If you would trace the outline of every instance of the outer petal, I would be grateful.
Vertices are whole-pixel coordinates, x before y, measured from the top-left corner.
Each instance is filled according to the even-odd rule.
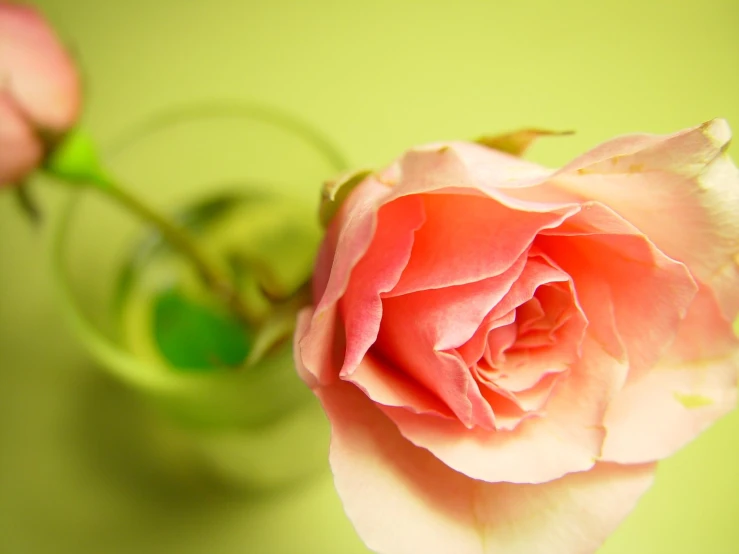
[[[314,265],[314,272],[312,278],[312,292],[314,301],[318,302],[323,296],[329,281],[333,264],[333,260],[337,247],[340,230],[341,209],[332,222],[326,230],[321,244],[318,251]]]
[[[498,200],[505,200],[511,189],[527,187],[544,182],[555,172],[551,170],[478,145],[460,142],[452,142],[444,144],[434,144],[416,148],[406,153],[399,162],[399,181],[395,187],[398,195],[437,191],[447,188],[466,188],[479,191]],[[551,211],[551,205],[529,201],[521,203],[512,198],[508,205],[525,206],[530,211],[538,211],[537,206],[544,211]]]
[[[0,186],[13,184],[19,181],[35,168],[42,158],[42,146],[38,138],[28,124],[17,110],[8,96],[0,92]]]
[[[559,478],[566,474],[590,469],[599,457],[605,433],[601,425],[605,410],[625,379],[626,367],[609,356],[592,340],[586,339],[583,348],[583,358],[567,378],[560,378],[546,406],[544,417],[525,419],[512,431],[490,431],[483,429],[465,429],[461,423],[429,415],[415,414],[403,409],[382,407],[383,411],[394,421],[403,435],[415,445],[428,449],[448,466],[473,478],[489,482],[540,483]]]
[[[473,480],[451,470],[425,450],[413,446],[402,437],[394,426],[360,391],[347,384],[336,384],[317,391],[332,424],[331,463],[337,488],[347,513],[361,537],[372,550],[384,554],[592,554],[633,508],[641,494],[652,484],[652,465],[626,466],[598,464],[589,472],[573,474],[552,482],[538,485],[492,484]]]
[[[309,327],[297,346],[296,355],[301,357],[302,366],[318,380],[325,383],[337,378],[343,361],[344,337],[343,327],[337,317],[338,302],[348,287],[351,272],[368,250],[375,232],[378,208],[387,198],[390,189],[375,179],[369,177],[354,190],[340,210],[333,222],[328,236],[331,242],[324,242],[319,253],[320,268],[315,271],[319,280],[314,286],[314,290],[323,294],[315,299],[316,307]]]
[[[672,454],[693,439],[709,426],[736,406],[737,359],[730,357],[691,365],[665,364],[627,385],[610,407],[604,421],[607,431],[602,460],[624,463],[637,463],[662,459]]]
[[[0,6],[0,88],[8,91],[35,125],[54,131],[62,131],[72,126],[78,115],[80,107],[80,83],[74,64],[52,29],[39,13],[32,7],[3,2]]]
[[[377,338],[383,311],[381,295],[394,288],[407,265],[414,239],[414,233],[421,225],[425,219],[422,200],[419,196],[411,196],[398,199],[382,206],[378,211],[376,229],[369,248],[362,258],[353,269],[348,286],[340,302],[342,319],[344,323],[347,348],[341,372],[344,375],[352,372]]]
[[[465,166],[467,173],[478,186],[485,188],[508,189],[529,186],[551,175],[551,170],[516,156],[474,143],[454,141],[448,144],[456,156]]]
[[[711,424],[734,408],[737,400],[737,377],[739,369],[739,357],[736,340],[729,324],[722,315],[711,292],[703,287],[695,300],[671,350],[660,364],[645,374],[630,376],[626,384],[607,411],[604,422],[607,432],[602,456],[604,460],[625,463],[637,463],[665,458],[693,439]]]
[[[580,157],[564,168],[552,179],[551,184],[567,195],[558,197],[560,201],[576,198],[596,200],[612,208],[646,235],[656,246],[670,257],[685,263],[697,279],[715,289],[720,305],[731,320],[739,313],[739,270],[735,256],[739,253],[739,172],[725,152],[732,133],[724,120],[717,119],[700,126],[671,135],[632,135],[611,141]],[[537,190],[531,189],[530,194],[537,198]]]

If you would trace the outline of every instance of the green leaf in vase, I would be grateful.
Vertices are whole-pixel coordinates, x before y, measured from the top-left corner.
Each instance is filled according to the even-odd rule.
[[[167,289],[157,295],[153,303],[153,332],[156,343],[161,353],[171,365],[182,371],[195,372],[205,372],[239,366],[243,363],[251,350],[254,338],[253,334],[231,315],[189,299],[176,289]]]

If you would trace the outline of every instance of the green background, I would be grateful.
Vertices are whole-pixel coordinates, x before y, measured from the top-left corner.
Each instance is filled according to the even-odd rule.
[[[88,99],[84,123],[103,143],[167,104],[217,98],[264,100],[298,113],[331,135],[358,166],[382,165],[412,144],[442,139],[463,138],[525,126],[577,130],[575,137],[547,139],[532,150],[533,159],[556,166],[610,136],[635,131],[670,132],[721,115],[739,128],[739,4],[736,0],[672,1],[471,1],[298,1],[48,0],[39,3],[84,62]],[[129,398],[99,373],[65,326],[52,292],[47,253],[51,226],[32,230],[16,211],[11,197],[0,197],[0,552],[9,554],[124,553],[267,553],[348,554],[365,552],[344,515],[328,474],[280,495],[246,497],[156,478],[146,457],[136,451],[140,439],[125,417]],[[731,553],[739,550],[739,412],[732,413],[659,468],[656,484],[603,549],[603,553]],[[52,221],[60,204],[61,193],[47,186],[37,192]]]

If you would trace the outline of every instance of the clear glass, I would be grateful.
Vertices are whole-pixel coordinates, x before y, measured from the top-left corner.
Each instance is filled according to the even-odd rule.
[[[121,272],[152,240],[151,230],[100,193],[85,190],[73,196],[62,215],[54,261],[59,275],[61,296],[77,334],[101,367],[146,398],[147,432],[152,446],[189,478],[217,478],[238,486],[261,489],[279,487],[301,479],[326,466],[329,431],[319,405],[294,371],[290,343],[276,350],[255,367],[201,374],[176,372],[159,358],[140,336],[147,337],[146,316],[124,306],[122,313],[114,307],[120,298]],[[228,197],[244,210],[211,216],[211,223],[232,229],[229,240],[256,240],[248,231],[250,221],[260,219],[277,227],[303,221],[303,232],[320,235],[316,216],[321,183],[343,168],[341,157],[319,134],[288,116],[260,106],[212,104],[164,113],[136,129],[111,147],[107,162],[116,179],[152,206],[169,213],[192,213],[213,200]],[[134,304],[142,288],[123,299],[125,304]],[[207,247],[209,235],[206,230],[202,240]],[[157,270],[142,268],[151,277]]]

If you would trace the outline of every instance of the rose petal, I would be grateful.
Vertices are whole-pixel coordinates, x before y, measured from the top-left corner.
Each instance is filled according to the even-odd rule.
[[[691,440],[711,424],[735,407],[737,399],[737,377],[739,366],[737,343],[730,326],[721,313],[712,292],[703,287],[696,298],[673,345],[659,365],[643,375],[630,376],[624,388],[616,398],[606,414],[605,422],[607,433],[603,454],[604,460],[630,463],[657,460],[667,457]]]
[[[383,205],[378,211],[376,229],[369,247],[352,271],[349,283],[340,302],[341,313],[344,324],[347,347],[341,374],[345,376],[351,373],[377,338],[383,311],[381,295],[393,289],[406,266],[414,243],[414,234],[425,219],[423,204],[419,196],[407,196]]]
[[[339,230],[336,237],[335,251],[330,255],[332,243],[325,243],[326,249],[322,248],[320,262],[326,265],[331,264],[329,275],[324,287],[323,282],[317,284],[318,289],[324,288],[322,297],[314,299],[317,305],[309,327],[298,343],[297,355],[301,356],[302,366],[320,382],[325,383],[338,378],[339,369],[343,363],[343,351],[338,359],[335,353],[337,336],[343,342],[343,328],[337,324],[337,303],[347,288],[351,272],[368,249],[375,231],[378,206],[387,198],[389,191],[387,187],[375,179],[370,177],[358,186],[345,202],[332,222],[332,226]],[[325,280],[325,269],[315,271]]]
[[[602,456],[602,460],[626,463],[637,463],[662,459],[672,454],[693,439],[705,429],[736,406],[737,396],[737,373],[739,362],[735,355],[721,359],[704,361],[700,363],[680,365],[661,365],[635,380],[628,382],[609,408],[604,421],[607,433]]]
[[[388,419],[359,391],[347,384],[336,384],[317,391],[332,424],[331,463],[337,489],[349,517],[368,548],[382,554],[500,554],[592,554],[633,508],[640,496],[652,483],[653,465],[625,466],[598,464],[591,470],[539,485],[492,484],[473,480],[451,470],[425,450],[413,446],[401,436]]]
[[[309,329],[313,315],[313,307],[306,307],[299,311],[296,320],[296,328],[293,337],[293,356],[297,372],[300,378],[311,388],[315,387],[318,383],[314,374],[307,370],[303,362],[302,356],[300,354],[300,342]]]
[[[491,482],[539,483],[558,478],[567,473],[589,470],[600,454],[604,433],[601,423],[608,404],[625,380],[626,367],[607,355],[594,341],[586,339],[583,348],[583,358],[571,371],[567,379],[560,379],[547,404],[545,417],[527,419],[511,432],[491,431],[480,428],[468,430],[460,423],[422,414],[415,414],[401,408],[381,408],[395,422],[403,435],[416,445],[427,449],[452,468],[473,478]]]
[[[317,253],[312,278],[312,291],[314,303],[320,301],[326,291],[332,270],[334,256],[336,251],[340,230],[339,222],[340,218],[338,214],[326,230],[322,241]]]
[[[34,8],[12,3],[3,3],[0,8],[0,90],[8,90],[25,114],[38,126],[55,131],[65,131],[75,122],[80,109],[80,84],[76,69],[72,60],[50,26]]]
[[[454,141],[446,144],[465,167],[468,175],[479,187],[484,188],[506,189],[531,186],[531,184],[539,182],[550,177],[552,170],[519,157],[512,155],[475,143]],[[432,149],[433,145],[426,148]]]
[[[560,373],[551,373],[542,375],[532,387],[522,391],[512,391],[498,385],[494,379],[490,379],[483,368],[476,364],[472,369],[481,384],[486,384],[481,390],[490,403],[496,418],[496,430],[501,428],[498,424],[498,409],[502,407],[510,415],[510,402],[514,403],[519,410],[518,414],[522,416],[531,415],[542,415],[541,411],[555,386]],[[502,406],[498,400],[502,397],[507,401]],[[495,395],[484,394],[489,391]]]
[[[568,208],[572,203],[554,204],[529,200],[520,201],[509,193],[514,189],[533,186],[544,182],[553,175],[554,171],[472,143],[450,142],[423,146],[412,149],[401,158],[397,166],[395,196],[444,191],[451,188],[457,194],[473,194],[477,191],[498,201],[511,208],[534,212],[550,212],[554,209]]]
[[[533,297],[519,306],[516,311],[517,315],[516,319],[519,325],[520,333],[524,334],[532,330],[547,330],[547,313],[544,309],[539,299],[535,295]]]
[[[461,346],[470,339],[486,317],[521,279],[529,257],[524,253],[498,275],[479,281],[445,288],[425,290],[399,296],[394,295],[383,295],[383,305],[386,315],[383,319],[381,333],[387,339],[398,339],[398,348],[402,348],[411,358],[415,351],[424,348],[431,350],[447,350]]]
[[[395,296],[417,291],[446,287],[474,282],[500,274],[512,265],[530,245],[540,230],[559,225],[568,213],[572,213],[576,208],[569,209],[563,214],[564,208],[542,213],[521,211],[510,208],[492,199],[478,196],[439,194],[427,194],[423,196],[427,220],[417,233],[409,263],[399,282],[389,295]]]
[[[525,398],[521,399],[504,389],[496,388],[494,384],[485,383],[484,376],[478,375],[479,380],[487,385],[480,387],[481,392],[489,403],[493,411],[495,429],[499,431],[510,431],[516,428],[523,421],[529,418],[540,417],[542,413],[540,406],[533,406],[537,399]],[[543,393],[546,397],[542,399],[544,403],[551,392],[551,386],[548,391],[541,387],[537,394]],[[477,367],[473,367],[473,371],[477,371]]]
[[[498,317],[486,317],[473,336],[467,342],[456,348],[457,352],[461,355],[466,364],[471,367],[481,359],[485,355],[490,356],[489,350],[488,337],[490,332],[496,329],[514,324],[516,317],[516,310],[514,309]]]
[[[733,320],[739,312],[739,270],[735,256],[739,253],[739,171],[725,152],[731,136],[727,121],[716,119],[700,126],[670,135],[632,135],[611,141],[575,160],[559,172],[550,184],[569,194],[558,198],[560,202],[576,198],[596,200],[612,208],[646,235],[667,256],[685,263],[697,279],[716,290],[719,302],[728,317]]]
[[[495,341],[498,334],[507,332],[500,317],[510,316],[511,311],[524,305],[531,300],[540,288],[546,288],[547,283],[569,283],[569,276],[544,256],[539,254],[529,256],[524,270],[503,299],[489,312],[471,339],[457,349],[470,367],[485,353],[488,363],[495,366],[490,356],[494,357]],[[533,363],[514,372],[506,372],[508,381],[497,383],[502,387],[517,391],[533,386],[546,373],[565,370],[577,354],[587,322],[576,301],[574,291],[569,291],[570,303],[566,309],[571,316],[571,320],[560,332],[559,342],[534,354],[530,354]],[[511,351],[510,355],[513,359],[524,354]],[[515,346],[516,342],[510,340],[501,346]],[[506,369],[506,364],[502,363],[502,370]],[[521,319],[515,316],[517,322]]]
[[[592,331],[612,355],[619,356],[620,344],[625,348],[632,371],[641,371],[652,366],[672,341],[697,291],[697,287],[689,271],[684,265],[665,256],[649,240],[610,209],[596,203],[587,203],[582,211],[568,219],[560,228],[544,231],[536,243],[572,278],[582,307],[591,325]],[[604,305],[610,301],[616,325],[616,330],[610,328]]]
[[[402,407],[417,413],[427,413],[450,418],[455,417],[450,408],[433,393],[424,387],[416,380],[369,352],[363,359],[354,372],[345,379],[360,388],[375,402],[388,406]]]
[[[493,367],[504,366],[506,359],[506,351],[515,344],[518,336],[518,323],[515,321],[510,324],[492,329],[487,336],[487,342],[485,350],[484,359]]]
[[[525,254],[502,274],[482,281],[441,289],[428,290],[383,299],[384,315],[374,348],[393,365],[415,379],[445,402],[466,426],[481,425],[491,429],[494,425],[490,407],[481,395],[477,386],[461,356],[455,352],[443,352],[466,342],[475,331],[485,316],[505,295],[522,272],[527,258]]]
[[[675,360],[679,362],[724,357],[739,349],[739,342],[732,328],[732,322],[723,314],[713,291],[705,286],[700,286],[699,290],[691,305],[685,318],[681,324],[675,339],[666,355],[666,359]]]

